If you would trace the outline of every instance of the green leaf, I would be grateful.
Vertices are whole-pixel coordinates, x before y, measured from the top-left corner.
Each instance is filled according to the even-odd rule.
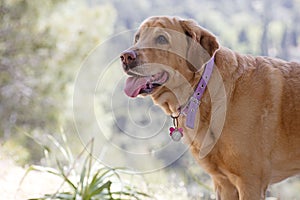
[[[95,190],[90,194],[90,197],[100,194],[104,189],[108,189],[106,190],[110,191],[110,189],[112,182],[111,181],[107,181],[107,182],[102,185],[102,186]]]
[[[72,158],[70,158],[67,150],[67,147],[65,147],[59,143],[59,142],[56,138],[49,134],[47,134],[47,136],[58,149],[59,151],[60,149],[60,151],[67,161],[71,162],[72,160]]]
[[[19,184],[20,187],[21,185],[22,184],[24,180],[31,171],[36,171],[48,173],[55,175],[60,177],[61,175],[58,170],[49,167],[45,167],[36,165],[31,165],[26,171]]]
[[[62,176],[67,183],[76,191],[77,191],[77,188],[67,176],[64,172],[63,168],[58,160],[57,161],[57,165],[60,171],[60,176]]]
[[[101,185],[102,185],[105,179],[106,179],[113,176],[115,174],[109,174],[113,172],[109,169],[107,170],[99,176],[97,176],[101,173],[96,173],[93,177],[93,179],[89,185],[90,185],[90,189],[91,193],[92,193],[97,190],[98,190],[100,184]]]
[[[84,188],[85,184],[84,183],[85,179],[88,179],[88,177],[86,177],[86,166],[84,165],[81,171],[80,179],[78,185],[79,187],[80,185],[80,192],[78,192],[82,194],[84,191],[85,193]]]

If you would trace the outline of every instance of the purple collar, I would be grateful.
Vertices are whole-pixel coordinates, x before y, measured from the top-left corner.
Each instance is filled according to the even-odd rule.
[[[190,98],[186,105],[183,109],[181,113],[185,115],[186,117],[186,126],[189,128],[193,129],[198,108],[199,108],[201,101],[200,102],[201,98],[202,97],[207,86],[209,80],[211,76],[214,66],[214,55],[208,62],[206,65],[203,73],[196,89],[193,94]]]

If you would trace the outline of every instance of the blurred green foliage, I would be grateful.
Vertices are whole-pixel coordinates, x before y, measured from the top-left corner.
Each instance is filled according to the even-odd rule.
[[[70,110],[71,106],[70,102],[65,100],[67,96],[71,95],[72,85],[76,74],[76,70],[80,65],[86,54],[98,43],[111,33],[115,13],[113,8],[108,5],[97,6],[92,8],[87,6],[84,1],[74,3],[63,0],[48,1],[46,0],[32,0],[28,1],[24,0],[0,0],[0,136],[5,141],[14,140],[30,152],[25,152],[27,159],[38,161],[42,155],[35,144],[26,136],[24,136],[24,131],[33,136],[38,137],[44,133],[55,133],[70,120]],[[85,16],[80,18],[77,16]]]
[[[51,83],[55,75],[46,73],[49,69],[48,61],[52,59],[52,54],[55,49],[56,42],[56,38],[51,36],[47,29],[39,30],[38,25],[42,13],[47,12],[51,12],[55,5],[59,3],[58,1],[51,4],[39,1],[9,1],[1,0],[0,9],[0,31],[0,54],[1,58],[0,67],[1,73],[0,86],[0,134],[5,140],[15,138],[28,149],[31,145],[23,140],[23,135],[18,134],[18,128],[22,128],[28,130],[37,130],[50,129],[57,123],[59,107],[56,103],[57,100],[61,99],[60,92],[55,100],[51,94],[64,89],[62,84],[56,85]],[[60,69],[57,67],[56,74],[61,74]]]
[[[184,1],[178,0],[171,1],[171,0],[162,1],[158,0],[149,1],[143,0],[132,0],[126,1],[112,0],[113,5],[118,11],[118,26],[117,30],[124,28],[129,29],[136,28],[140,22],[150,15],[176,15],[185,18],[192,18],[199,22],[200,25],[208,29],[217,35],[222,44],[237,51],[259,55],[267,55],[279,57],[285,59],[300,59],[298,46],[299,40],[300,29],[298,25],[300,18],[300,0],[257,0],[253,1],[245,0],[214,0],[208,1],[188,0]],[[98,0],[98,2],[107,2],[104,0]]]

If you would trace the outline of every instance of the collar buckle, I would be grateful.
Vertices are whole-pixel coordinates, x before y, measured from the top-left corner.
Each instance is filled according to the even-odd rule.
[[[192,102],[198,105],[199,106],[201,104],[201,100],[198,100],[196,97],[192,96],[191,95],[189,102]]]

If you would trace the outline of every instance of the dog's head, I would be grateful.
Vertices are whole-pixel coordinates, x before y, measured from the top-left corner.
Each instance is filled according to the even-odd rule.
[[[192,20],[185,20],[175,17],[162,17],[152,17],[146,20],[142,23],[135,36],[134,45],[120,55],[124,71],[130,76],[126,81],[125,92],[128,96],[133,97],[140,95],[151,95],[154,100],[163,107],[168,114],[174,112],[181,103],[177,101],[178,97],[185,94],[178,94],[187,92],[185,85],[193,86],[193,82],[197,73],[201,68],[214,54],[219,47],[219,45],[214,35],[199,26]],[[177,105],[172,105],[175,109],[165,108],[175,103]],[[184,95],[188,96],[189,94]]]

